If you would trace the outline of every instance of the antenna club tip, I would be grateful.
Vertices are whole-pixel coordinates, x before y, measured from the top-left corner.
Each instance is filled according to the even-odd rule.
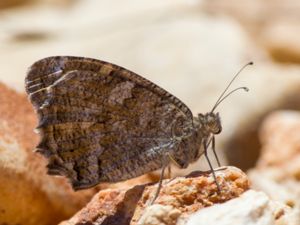
[[[255,62],[251,61],[247,64],[249,65],[253,65],[254,63]]]

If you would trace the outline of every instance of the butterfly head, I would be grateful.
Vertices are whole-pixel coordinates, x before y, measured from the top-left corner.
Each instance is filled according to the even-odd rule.
[[[210,113],[202,114],[198,114],[199,122],[200,120],[200,125],[203,130],[206,134],[219,134],[222,130],[221,120],[219,114],[220,113],[208,112]]]

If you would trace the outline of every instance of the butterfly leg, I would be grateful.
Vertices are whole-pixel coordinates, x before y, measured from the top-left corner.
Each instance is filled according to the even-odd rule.
[[[167,165],[165,162],[162,168],[159,181],[157,189],[154,197],[151,202],[151,205],[153,205],[159,194],[162,186],[162,182],[164,177],[165,167],[166,169]]]
[[[215,150],[215,138],[213,135],[212,140],[212,149],[217,162],[218,166],[221,167],[221,165],[218,157]]]
[[[172,175],[172,169],[170,163],[168,166],[168,179],[171,179]]]
[[[163,162],[163,166],[161,172],[159,181],[157,190],[156,191],[155,195],[151,202],[151,206],[154,203],[158,196],[160,192],[162,186],[162,182],[164,178],[164,175],[166,167],[168,167],[169,171],[169,175],[171,179],[171,168],[170,161],[172,161],[177,164],[177,163],[173,156],[169,153],[167,153],[164,158]]]
[[[208,163],[214,179],[217,186],[218,191],[220,194],[221,190],[221,189],[218,182],[216,178],[215,172],[213,168],[207,153],[208,145],[206,141],[204,143],[204,152],[206,159]]]

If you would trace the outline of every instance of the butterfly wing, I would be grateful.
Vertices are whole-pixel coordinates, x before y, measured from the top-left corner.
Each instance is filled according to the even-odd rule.
[[[33,64],[29,70],[26,79],[26,90],[32,103],[35,107],[39,117],[39,123],[37,129],[42,138],[36,149],[49,159],[48,170],[49,174],[64,175],[70,179],[74,189],[81,189],[93,186],[102,181],[118,181],[132,178],[162,167],[162,158],[164,151],[174,148],[174,132],[180,137],[192,123],[192,113],[181,101],[156,85],[136,74],[121,67],[98,60],[86,58],[63,56],[44,58]]]

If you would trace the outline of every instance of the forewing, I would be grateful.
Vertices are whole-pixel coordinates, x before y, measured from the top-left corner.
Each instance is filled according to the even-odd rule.
[[[30,99],[35,107],[39,117],[38,131],[41,135],[41,140],[36,149],[49,159],[48,170],[50,174],[66,175],[71,181],[74,189],[81,189],[95,185],[101,181],[117,181],[131,178],[162,167],[162,157],[165,150],[175,148],[174,135],[182,136],[192,124],[192,113],[181,101],[156,85],[136,74],[116,65],[93,59],[76,57],[68,57],[60,56],[43,59],[33,64],[26,77],[26,89]]]

